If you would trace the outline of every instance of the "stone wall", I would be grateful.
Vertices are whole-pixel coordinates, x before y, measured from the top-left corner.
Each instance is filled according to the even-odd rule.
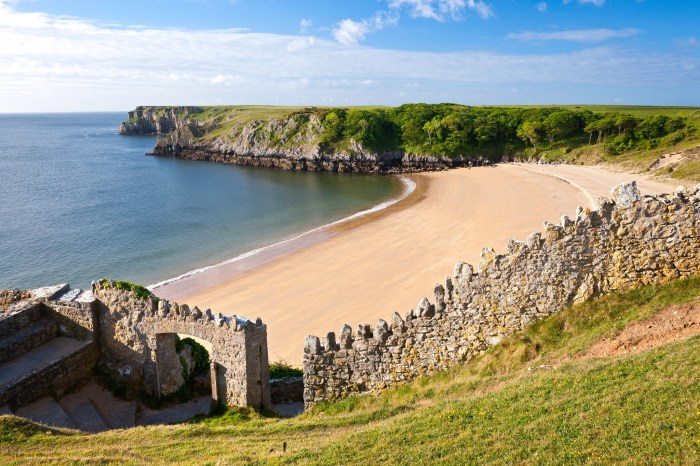
[[[54,302],[47,304],[57,317],[59,332],[62,335],[81,340],[98,340],[99,324],[97,318],[97,303],[93,301],[91,302],[72,302],[68,303],[60,302]]]
[[[111,281],[93,283],[93,291],[99,302],[100,343],[102,351],[101,368],[117,380],[156,396],[171,394],[184,379],[178,376],[181,369],[177,355],[174,351],[174,334],[189,335],[208,341],[212,346],[210,357],[212,361],[213,386],[216,390],[216,401],[230,405],[264,407],[270,406],[269,376],[266,327],[259,319],[255,322],[234,316],[230,317],[181,305],[151,296],[141,299],[132,292],[117,289]]]
[[[98,358],[99,352],[96,342],[92,341],[86,341],[79,350],[64,358],[57,359],[48,366],[39,371],[31,371],[21,375],[6,389],[0,390],[0,405],[8,405],[13,409],[36,400],[47,394],[57,398],[68,392],[77,384],[90,376]]]
[[[303,401],[303,392],[304,390],[303,377],[288,377],[286,378],[270,380],[270,385],[271,399],[273,404],[278,404],[298,402]]]
[[[545,234],[533,233],[525,242],[510,240],[507,255],[498,255],[491,249],[484,249],[477,270],[468,264],[458,262],[451,277],[435,287],[433,303],[424,298],[403,318],[396,312],[389,323],[379,319],[375,327],[360,325],[354,333],[350,326],[344,326],[337,340],[333,332],[327,334],[323,342],[316,336],[306,337],[304,352],[304,400],[307,407],[324,400],[336,400],[353,393],[378,391],[466,361],[530,324],[573,304],[585,301],[595,296],[651,284],[659,284],[700,273],[700,184],[689,190],[681,188],[674,194],[658,196],[641,196],[634,183],[617,186],[612,192],[613,200],[599,199],[597,210],[578,208],[574,220],[564,216],[559,225],[545,223]]]

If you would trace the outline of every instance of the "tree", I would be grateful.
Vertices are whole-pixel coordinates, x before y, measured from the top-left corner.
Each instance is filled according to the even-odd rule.
[[[574,114],[567,110],[561,110],[551,113],[543,122],[543,126],[551,144],[558,138],[569,135],[577,129],[578,125],[578,120]]]
[[[532,145],[536,152],[537,151],[537,147],[540,141],[541,134],[543,130],[543,126],[541,123],[533,121],[526,121],[520,125],[516,132],[518,137],[524,141],[527,145],[528,140]]]
[[[428,138],[428,145],[432,147],[432,139],[435,134],[440,128],[440,121],[438,117],[436,117],[424,124],[423,129],[427,132]]]

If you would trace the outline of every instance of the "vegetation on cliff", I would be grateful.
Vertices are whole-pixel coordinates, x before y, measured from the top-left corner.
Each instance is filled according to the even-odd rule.
[[[103,286],[110,286],[112,285],[116,288],[120,290],[133,292],[137,298],[144,300],[150,297],[155,297],[148,289],[141,285],[132,283],[128,281],[120,280],[115,281],[106,279],[101,279],[100,282]]]
[[[0,462],[64,463],[69,462],[259,464],[376,464],[380,463],[445,464],[598,464],[602,463],[649,464],[698,464],[700,447],[700,336],[682,340],[623,356],[590,357],[589,350],[598,342],[614,339],[634,325],[645,329],[648,321],[673,306],[700,306],[700,278],[696,277],[661,286],[645,287],[623,294],[614,294],[569,308],[509,338],[466,365],[376,396],[350,397],[341,402],[323,404],[295,419],[272,419],[246,409],[231,410],[222,415],[179,426],[148,427],[90,435],[41,427],[14,417],[0,417]]]
[[[377,107],[321,108],[245,106],[211,107],[140,107],[132,114],[147,115],[156,119],[174,115],[181,119],[180,124],[162,126],[183,128],[190,134],[177,139],[181,142],[191,136],[193,145],[243,148],[260,147],[267,152],[314,148],[312,152],[322,155],[369,153],[378,154],[394,153],[455,158],[501,160],[533,158],[574,163],[622,162],[647,170],[664,152],[686,149],[700,144],[700,113],[695,108],[669,107],[562,106],[530,107],[471,107],[453,104],[407,104],[395,108]],[[700,179],[700,156],[696,156],[675,167],[684,178]]]

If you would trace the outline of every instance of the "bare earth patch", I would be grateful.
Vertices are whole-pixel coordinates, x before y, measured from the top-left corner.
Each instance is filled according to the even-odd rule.
[[[700,154],[700,146],[697,146],[684,150],[665,154],[660,157],[649,167],[648,171],[656,171],[666,169],[670,172],[674,170],[682,163],[692,161],[698,158]]]
[[[616,338],[603,340],[597,343],[579,357],[603,357],[623,355],[639,352],[673,342],[681,340],[700,334],[700,303],[689,303],[691,304],[676,305],[668,307],[647,320],[633,323],[624,329]]]

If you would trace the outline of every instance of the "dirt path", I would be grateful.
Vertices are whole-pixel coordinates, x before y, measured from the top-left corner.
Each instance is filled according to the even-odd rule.
[[[700,303],[692,303],[692,304],[676,305],[665,309],[646,320],[633,323],[625,328],[616,338],[602,340],[595,344],[591,348],[580,355],[581,358],[592,357],[605,357],[623,355],[639,352],[673,342],[678,341],[700,334]]]

